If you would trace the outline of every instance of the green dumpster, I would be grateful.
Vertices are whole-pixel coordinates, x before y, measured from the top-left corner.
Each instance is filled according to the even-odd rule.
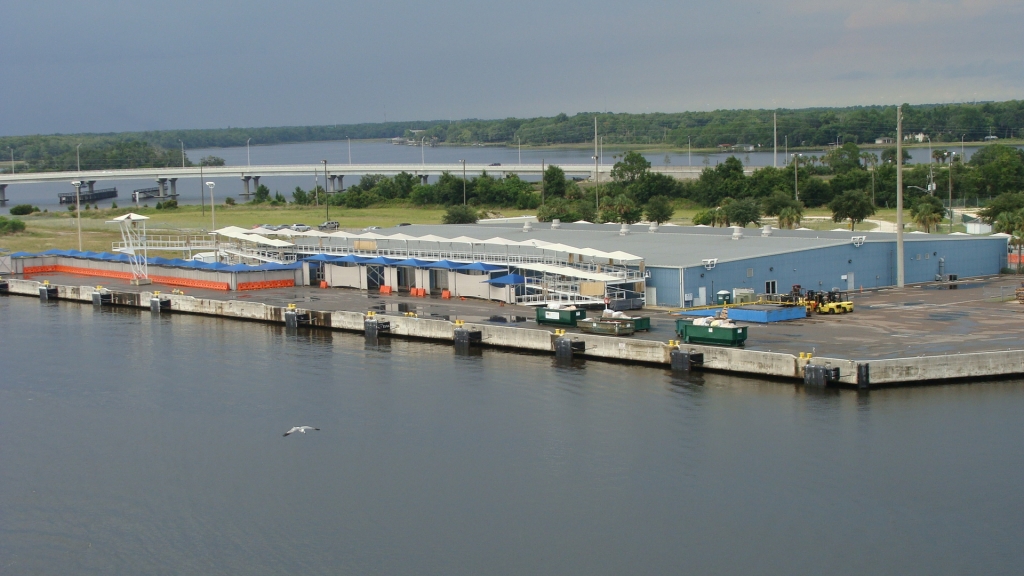
[[[567,309],[554,309],[539,307],[536,310],[536,320],[538,324],[547,324],[569,326],[575,327],[577,320],[586,318],[586,309],[577,309],[573,310]]]
[[[746,327],[733,327],[729,328],[693,325],[690,319],[677,319],[676,324],[676,331],[685,343],[707,344],[725,346],[743,346],[748,333]]]
[[[632,317],[631,320],[633,321],[635,330],[638,331],[650,331],[651,323],[650,317]]]

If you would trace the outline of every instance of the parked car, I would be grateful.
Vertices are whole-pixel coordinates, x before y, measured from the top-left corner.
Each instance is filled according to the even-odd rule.
[[[400,223],[395,226],[397,227],[409,226],[412,224],[408,223]]]
[[[492,163],[488,165],[491,166],[501,166],[501,163]]]
[[[279,225],[266,224],[259,226],[267,230],[276,231],[277,231],[283,228],[283,226]]]
[[[318,230],[323,231],[334,231],[338,230],[340,226],[339,222],[335,221],[326,221],[318,226]]]
[[[292,230],[298,232],[305,232],[311,230],[311,227],[304,224],[293,224],[287,227]]]

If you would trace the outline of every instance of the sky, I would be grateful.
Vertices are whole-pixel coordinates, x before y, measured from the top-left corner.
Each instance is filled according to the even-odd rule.
[[[4,30],[0,43],[0,135],[334,124],[404,120],[527,117],[584,112],[672,112],[734,108],[782,108],[1021,99],[1024,94],[1024,51],[1020,47],[1024,0],[860,0],[842,3],[819,0],[612,1],[520,0],[515,2],[379,0],[368,2],[329,0],[172,2],[9,0],[0,7]]]

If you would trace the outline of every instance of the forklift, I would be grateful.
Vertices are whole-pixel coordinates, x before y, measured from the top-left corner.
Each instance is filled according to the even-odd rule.
[[[854,306],[850,300],[846,291],[841,291],[834,287],[830,292],[818,292],[814,294],[815,298],[818,303],[816,307],[817,312],[821,314],[840,314],[853,312]]]

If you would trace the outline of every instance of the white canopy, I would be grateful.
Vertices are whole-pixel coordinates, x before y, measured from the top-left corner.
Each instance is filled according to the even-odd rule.
[[[134,221],[138,221],[147,220],[151,218],[145,216],[130,212],[123,215],[112,219],[112,222]]]
[[[585,271],[570,267],[552,265],[536,263],[524,263],[513,265],[518,268],[544,272],[549,273],[595,281],[600,281],[616,283],[622,283],[627,282],[621,278],[606,274]]]
[[[280,247],[287,247],[294,246],[293,243],[281,240],[267,238],[257,234],[251,234],[248,230],[233,226],[230,226],[214,231],[216,234],[235,239],[254,243],[265,246]]]

